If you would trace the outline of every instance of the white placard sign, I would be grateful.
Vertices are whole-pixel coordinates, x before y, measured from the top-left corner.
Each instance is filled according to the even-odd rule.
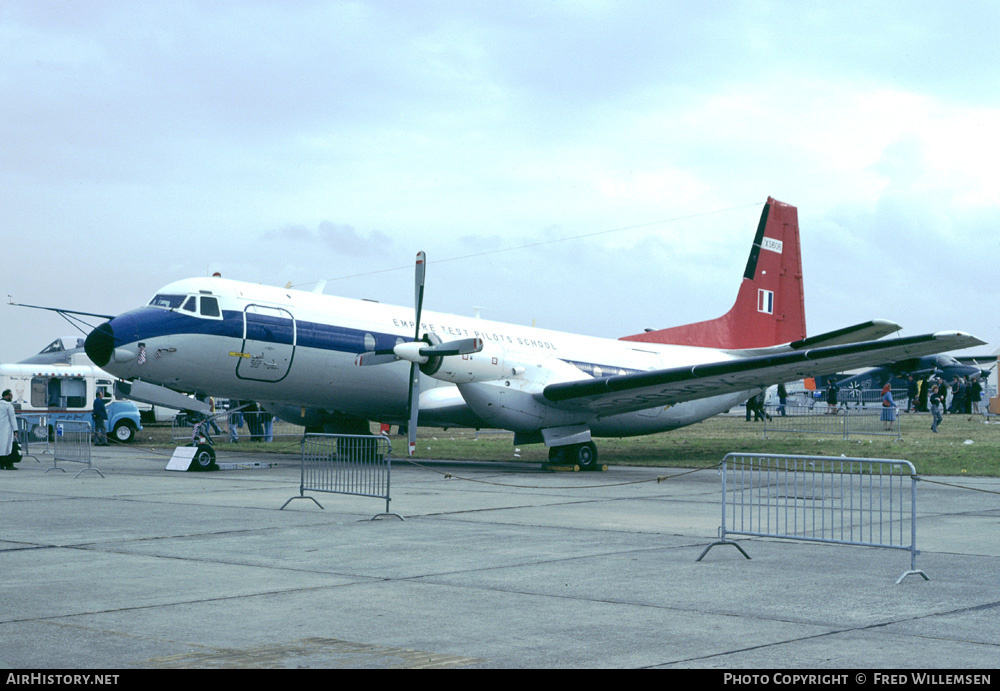
[[[176,447],[174,452],[169,461],[165,469],[175,471],[187,471],[197,451],[197,447],[191,446],[186,446],[182,447]]]

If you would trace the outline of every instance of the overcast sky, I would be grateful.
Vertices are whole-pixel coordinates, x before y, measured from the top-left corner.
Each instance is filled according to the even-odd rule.
[[[326,292],[411,305],[413,256],[425,249],[429,260],[425,308],[507,321],[610,337],[716,317],[728,310],[735,297],[762,205],[769,195],[800,209],[808,332],[816,334],[874,318],[898,321],[907,335],[957,328],[1000,346],[998,291],[1000,251],[1000,10],[995,2],[512,1],[364,2],[5,0],[0,4],[0,219],[3,291],[19,302],[114,314],[144,304],[164,283],[219,270],[225,277],[308,289],[327,278]],[[0,362],[20,360],[73,329],[57,315],[1,305]]]

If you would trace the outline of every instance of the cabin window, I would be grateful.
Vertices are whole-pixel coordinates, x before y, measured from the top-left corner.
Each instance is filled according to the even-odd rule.
[[[220,317],[221,313],[217,298],[213,297],[201,296],[201,315],[209,317]]]
[[[371,352],[376,349],[376,340],[373,334],[369,333],[365,333],[364,338],[364,345],[365,351]]]

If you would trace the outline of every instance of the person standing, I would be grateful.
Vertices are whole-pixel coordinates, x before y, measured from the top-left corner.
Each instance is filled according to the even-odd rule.
[[[103,392],[99,389],[95,397],[92,416],[95,434],[94,446],[108,446],[107,433],[107,428],[106,428],[108,416],[106,406],[103,400]]]
[[[913,375],[909,375],[907,379],[907,412],[917,412],[917,408],[919,392],[918,384]]]
[[[937,433],[937,428],[943,417],[943,402],[942,397],[939,392],[939,387],[933,384],[928,399],[929,406],[932,414],[932,424],[931,428],[932,432]]]
[[[970,387],[970,391],[969,395],[970,401],[970,414],[980,415],[979,404],[982,394],[982,388],[978,377],[973,377]]]
[[[785,385],[783,383],[779,383],[777,390],[777,392],[779,403],[778,411],[782,417],[786,416],[787,392]]]
[[[881,399],[882,407],[881,420],[885,423],[884,428],[891,431],[896,418],[896,406],[892,397],[890,384],[886,383],[882,389]]]
[[[828,409],[826,414],[837,414],[837,388],[832,380],[828,384],[826,394],[826,398]]]
[[[12,393],[10,389],[3,391],[0,401],[0,469],[7,470],[16,470],[10,457],[13,449],[13,443],[16,439],[17,429],[15,410],[12,404]]]

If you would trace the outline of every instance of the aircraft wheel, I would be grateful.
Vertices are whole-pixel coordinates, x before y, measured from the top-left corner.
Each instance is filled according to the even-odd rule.
[[[213,447],[207,444],[199,444],[196,452],[189,467],[189,471],[204,471],[218,469],[218,467],[215,463],[215,453]]]
[[[550,447],[548,450],[548,459],[550,464],[559,465],[566,463],[566,447],[558,447]]]
[[[589,442],[575,446],[575,454],[576,462],[582,470],[594,470],[597,466],[597,457],[598,455],[596,445],[592,442]]]

